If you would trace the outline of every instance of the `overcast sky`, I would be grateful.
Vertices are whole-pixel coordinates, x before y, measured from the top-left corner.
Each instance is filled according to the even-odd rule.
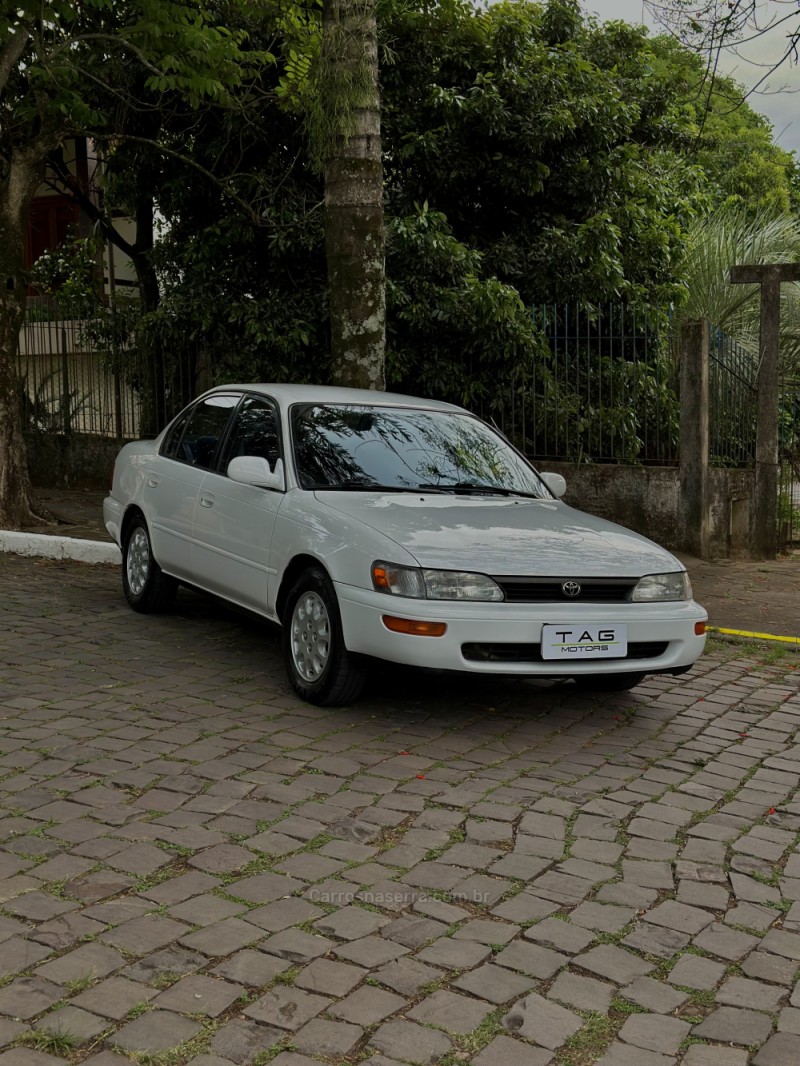
[[[776,140],[786,149],[800,151],[800,66],[786,62],[769,78],[768,83],[747,99],[751,107],[765,115],[773,125]],[[767,69],[783,55],[786,47],[786,27],[778,27],[739,49],[740,55],[724,54],[720,65],[723,72],[731,75],[748,88],[760,81]],[[603,19],[620,19],[636,24],[644,24],[651,28],[651,32],[659,32],[642,0],[582,0],[587,11],[596,14]],[[763,7],[767,16],[786,13],[786,5],[775,0],[765,0]]]

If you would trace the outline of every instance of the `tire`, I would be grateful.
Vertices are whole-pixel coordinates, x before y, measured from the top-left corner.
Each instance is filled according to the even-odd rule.
[[[627,691],[639,685],[647,675],[643,673],[623,673],[619,674],[583,675],[572,678],[582,689],[589,689],[599,692],[618,692]]]
[[[364,688],[365,674],[355,663],[345,646],[337,597],[330,578],[322,568],[314,566],[304,571],[295,582],[287,597],[282,620],[284,657],[289,681],[296,693],[307,702],[320,706],[338,706],[348,704],[355,700]]]
[[[127,532],[123,546],[122,577],[124,594],[131,608],[142,613],[159,613],[169,611],[173,606],[179,583],[173,578],[164,574],[154,558],[148,529],[144,520],[140,515],[132,523]]]

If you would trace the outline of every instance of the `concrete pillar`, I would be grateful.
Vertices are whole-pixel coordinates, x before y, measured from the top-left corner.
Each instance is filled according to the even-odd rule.
[[[754,499],[751,514],[751,555],[757,559],[773,559],[777,552],[778,453],[779,373],[780,293],[781,283],[800,281],[800,264],[739,264],[731,267],[730,276],[732,284],[761,284],[759,361],[757,379],[757,420]]]
[[[684,322],[681,331],[680,398],[680,468],[682,543],[684,550],[702,559],[710,558],[709,481],[709,324],[707,319],[692,319]]]
[[[776,279],[762,280],[760,315],[760,355],[757,379],[757,424],[755,458],[754,500],[751,512],[751,544],[753,557],[757,559],[774,559],[777,554],[778,456],[779,365],[780,282]]]

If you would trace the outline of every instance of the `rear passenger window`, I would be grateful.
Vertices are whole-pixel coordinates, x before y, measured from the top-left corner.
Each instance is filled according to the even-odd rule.
[[[178,457],[178,451],[182,434],[191,413],[191,408],[181,414],[176,420],[167,434],[161,448],[161,454],[166,457],[174,459]]]
[[[219,447],[232,412],[241,397],[223,394],[210,396],[196,405],[192,410],[182,436],[175,446],[173,457],[178,460],[203,469],[212,469]]]

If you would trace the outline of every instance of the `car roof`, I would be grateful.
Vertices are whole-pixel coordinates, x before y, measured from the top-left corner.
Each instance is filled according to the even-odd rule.
[[[294,403],[330,403],[375,404],[385,406],[396,406],[455,411],[464,410],[454,405],[440,401],[387,392],[329,386],[271,383],[247,383],[219,386],[207,391],[204,395],[234,391],[244,391],[268,394],[284,406]]]

